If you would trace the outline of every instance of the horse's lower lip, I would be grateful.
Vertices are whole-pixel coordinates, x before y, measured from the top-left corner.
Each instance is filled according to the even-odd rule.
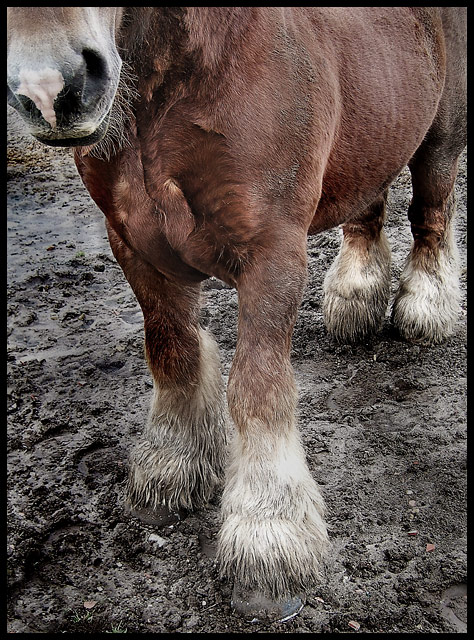
[[[107,130],[109,121],[109,113],[107,115],[93,132],[84,136],[79,136],[70,135],[69,137],[67,130],[62,132],[60,136],[56,137],[45,136],[43,137],[40,133],[34,134],[35,138],[42,143],[51,146],[71,147],[74,146],[87,146],[99,142],[104,136]]]

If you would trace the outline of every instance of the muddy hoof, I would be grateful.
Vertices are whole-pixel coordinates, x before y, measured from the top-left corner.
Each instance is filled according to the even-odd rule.
[[[250,620],[269,621],[274,621],[283,622],[290,619],[298,614],[304,606],[304,602],[302,598],[298,596],[281,600],[272,600],[257,591],[250,591],[242,589],[239,585],[235,584],[233,590],[231,604],[237,613]]]
[[[155,509],[144,507],[127,508],[127,512],[131,515],[139,519],[146,524],[162,527],[172,525],[182,520],[186,517],[188,512],[184,509],[179,509],[171,512],[166,506],[160,506]]]

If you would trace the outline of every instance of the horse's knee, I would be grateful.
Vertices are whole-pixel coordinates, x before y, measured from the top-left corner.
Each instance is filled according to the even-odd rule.
[[[153,376],[154,381],[161,387],[170,387],[179,386],[185,389],[190,388],[197,383],[198,374],[200,365],[200,345],[198,328],[194,325],[178,322],[174,318],[168,317],[159,311],[146,313],[144,318],[145,340],[145,353],[148,366]]]

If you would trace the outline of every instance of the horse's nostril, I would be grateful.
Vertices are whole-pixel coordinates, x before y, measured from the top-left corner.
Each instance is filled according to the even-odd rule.
[[[91,49],[83,49],[82,55],[86,65],[85,75],[81,89],[81,100],[84,107],[89,107],[100,99],[103,94],[105,86],[108,80],[108,70],[105,58],[95,51]]]
[[[106,67],[104,59],[97,53],[90,49],[85,49],[82,51],[82,55],[86,63],[87,74],[96,78],[103,78],[106,74]]]

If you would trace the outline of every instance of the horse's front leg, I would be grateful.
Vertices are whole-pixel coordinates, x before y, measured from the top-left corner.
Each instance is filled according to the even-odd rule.
[[[136,295],[144,315],[146,358],[153,377],[154,391],[150,410],[143,434],[131,452],[129,476],[127,488],[127,501],[133,513],[145,519],[165,522],[169,512],[198,507],[210,499],[223,474],[226,454],[226,440],[224,410],[225,400],[217,346],[213,338],[198,325],[200,286],[173,283],[128,248],[120,240],[113,230],[109,228],[109,237],[113,251]]]
[[[306,239],[301,237],[298,249],[281,251],[281,247],[270,256],[246,271],[238,283],[239,303],[239,322],[237,347],[229,378],[228,391],[229,410],[237,428],[231,448],[230,459],[222,501],[223,524],[218,538],[218,556],[223,574],[235,579],[234,606],[252,614],[262,609],[269,615],[283,617],[298,605],[294,596],[303,591],[314,582],[327,537],[323,516],[324,506],[318,487],[309,472],[295,422],[297,395],[290,358],[291,336],[306,278]]]

